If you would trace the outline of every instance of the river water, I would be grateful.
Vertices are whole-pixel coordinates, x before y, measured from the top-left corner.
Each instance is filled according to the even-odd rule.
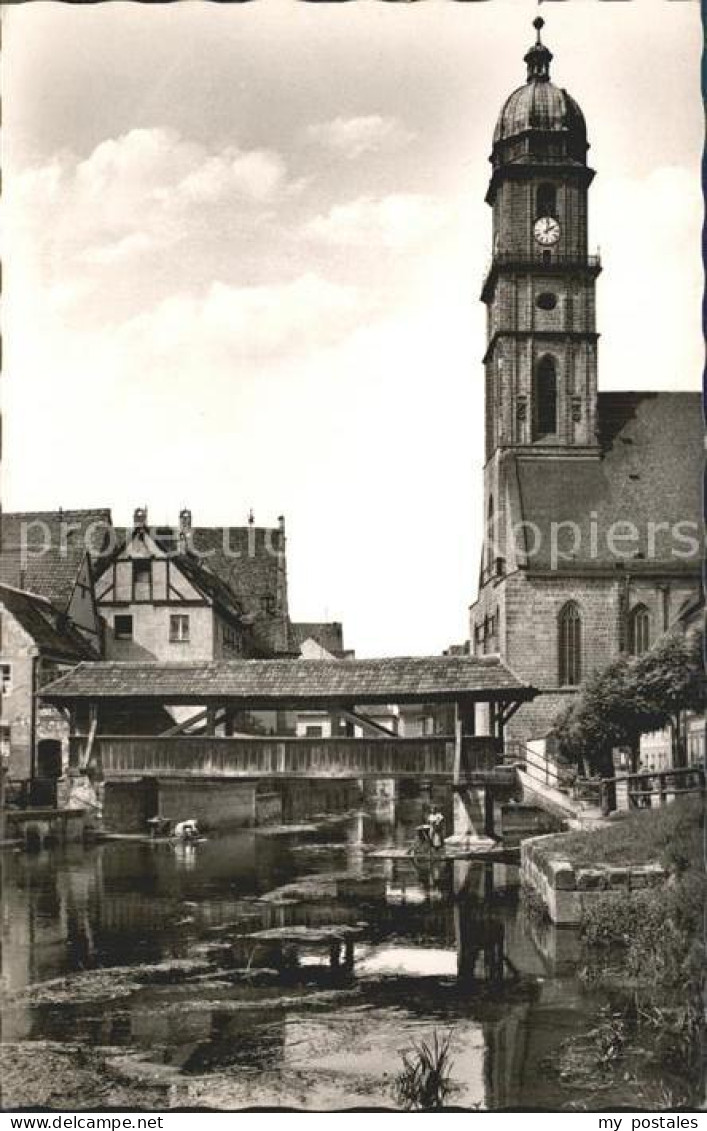
[[[590,1025],[602,1001],[584,992],[573,976],[578,944],[572,933],[551,931],[538,939],[520,909],[517,867],[463,862],[416,866],[412,860],[370,856],[370,849],[408,844],[420,814],[420,802],[383,800],[344,814],[332,814],[294,827],[243,831],[190,846],[123,841],[29,853],[5,853],[3,909],[3,1042],[65,1042],[105,1050],[108,1064],[126,1079],[164,1082],[173,1103],[230,1107],[280,1104],[319,1110],[352,1106],[393,1106],[402,1053],[417,1041],[450,1035],[453,1104],[488,1109],[531,1107],[557,1111],[582,1101],[582,1084],[558,1070],[561,1048]],[[240,937],[260,929],[293,925],[361,924],[352,972],[330,970],[327,953],[300,947],[297,967],[284,973],[270,969],[268,955]],[[489,965],[503,948],[502,970]]]

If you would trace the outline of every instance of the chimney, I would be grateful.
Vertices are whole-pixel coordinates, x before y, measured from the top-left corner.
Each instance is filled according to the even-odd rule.
[[[135,529],[144,528],[147,526],[147,506],[135,508],[133,518],[133,525]]]
[[[285,517],[281,514],[278,518],[278,526],[280,531],[284,536],[285,530]]]
[[[185,535],[190,533],[192,526],[192,513],[189,509],[185,508],[180,511],[179,518],[179,528],[180,534]]]

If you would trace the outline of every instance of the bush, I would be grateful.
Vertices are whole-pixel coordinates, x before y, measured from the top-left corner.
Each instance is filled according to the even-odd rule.
[[[588,949],[586,975],[595,980],[620,977],[639,985],[647,983],[657,990],[678,990],[696,986],[700,976],[701,958],[700,931],[704,898],[704,884],[694,875],[673,885],[631,893],[619,900],[614,895],[598,896],[582,913],[581,938]]]

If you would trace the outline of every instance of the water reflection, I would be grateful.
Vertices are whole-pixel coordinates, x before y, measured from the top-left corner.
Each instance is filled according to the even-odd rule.
[[[538,1082],[539,1063],[577,1023],[588,1006],[568,984],[552,979],[554,962],[570,963],[568,938],[533,937],[518,913],[518,869],[507,865],[436,861],[420,869],[408,858],[368,858],[371,847],[407,845],[420,818],[420,801],[383,796],[307,837],[248,831],[190,846],[121,842],[5,857],[1,971],[6,989],[14,991],[67,974],[90,970],[103,979],[93,993],[10,1003],[2,1015],[5,1041],[42,1039],[120,1047],[180,1077],[214,1076],[203,1085],[205,1101],[218,1080],[228,1103],[262,1102],[271,1074],[312,1073],[304,1102],[325,1107],[355,1101],[358,1088],[369,1102],[390,1102],[390,1078],[400,1067],[400,1051],[435,1028],[452,1029],[457,1102],[492,1107],[550,1102],[547,1083]],[[252,966],[247,978],[235,973],[250,961],[249,933],[276,928],[316,927],[367,924],[355,951],[354,972],[329,970],[319,951],[297,947],[298,966],[281,978]],[[189,959],[199,980],[173,984],[135,981],[124,993],[101,970],[130,966],[138,976],[145,965]],[[238,1070],[257,1066],[254,1096],[244,1099]]]

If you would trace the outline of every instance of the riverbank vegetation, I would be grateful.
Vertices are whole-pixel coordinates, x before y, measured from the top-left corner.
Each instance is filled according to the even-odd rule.
[[[592,866],[599,864],[622,865],[660,863],[671,873],[681,873],[693,866],[702,870],[702,831],[703,801],[697,794],[691,797],[679,798],[664,807],[620,812],[613,814],[609,822],[596,829],[564,833],[544,838],[536,844],[535,853],[546,858],[560,856],[576,867]]]
[[[395,1092],[398,1105],[409,1111],[442,1110],[452,1089],[451,1074],[453,1062],[450,1055],[452,1032],[441,1036],[435,1028],[430,1042],[424,1041],[414,1042],[412,1048],[401,1053],[403,1068],[396,1078]]]
[[[543,841],[543,850],[554,856],[561,844],[562,857],[579,866],[597,864],[661,863],[668,875],[664,884],[631,892],[598,894],[583,910],[580,931],[584,950],[579,975],[588,986],[605,990],[610,1004],[584,1039],[571,1041],[560,1060],[564,1071],[581,1066],[595,1081],[598,1093],[615,1070],[630,1076],[632,1063],[643,1058],[654,1066],[656,1088],[663,1088],[666,1106],[690,1105],[700,1093],[700,1070],[704,1028],[701,997],[704,972],[704,940],[703,923],[705,903],[704,818],[702,797],[679,798],[665,808],[616,816],[606,827],[589,832],[572,833]]]

